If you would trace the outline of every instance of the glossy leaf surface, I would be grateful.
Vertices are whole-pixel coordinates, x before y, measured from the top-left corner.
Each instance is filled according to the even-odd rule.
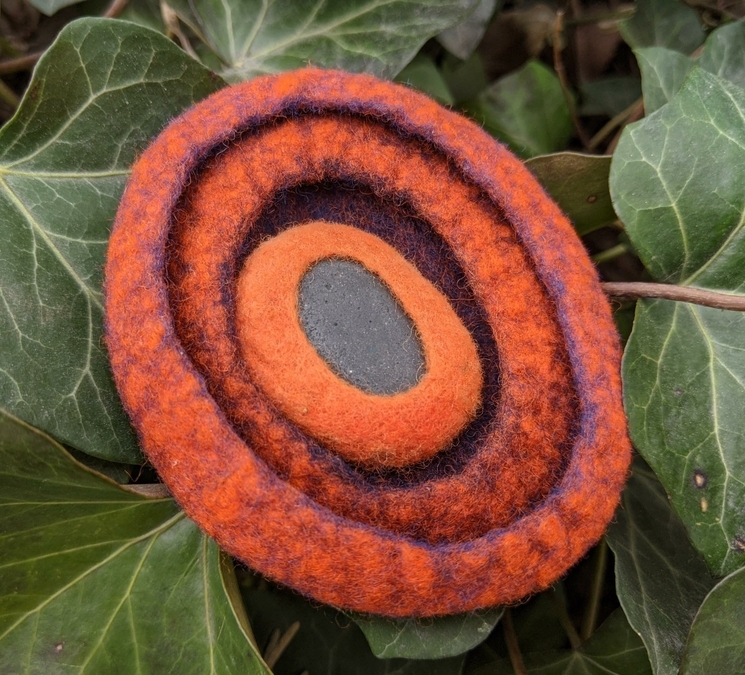
[[[218,88],[221,82],[162,35],[123,21],[83,19],[67,25],[37,66],[30,87],[15,117],[0,132],[0,314],[0,406],[80,450],[111,460],[138,463],[141,455],[115,390],[102,340],[103,328],[102,272],[109,231],[132,161],[172,117]]]
[[[558,78],[552,70],[538,61],[530,61],[521,69],[494,82],[467,106],[468,111],[493,135],[507,144],[511,150],[524,158],[564,150],[572,134],[572,122],[568,106],[561,89]]]
[[[392,620],[379,617],[352,616],[365,635],[372,651],[378,658],[393,658],[430,659],[454,656],[468,651],[485,640],[502,617],[503,609],[497,608],[489,611],[429,619],[416,619]]]
[[[645,643],[656,675],[677,675],[688,633],[699,606],[715,582],[701,557],[689,542],[684,525],[672,508],[663,488],[649,467],[637,458],[634,464],[633,473],[623,493],[621,505],[607,534],[607,540],[615,556],[616,590],[630,625],[640,633]]]
[[[60,445],[19,421],[0,413],[0,570],[0,672],[19,674],[77,673],[81,674],[162,672],[195,673],[268,673],[239,622],[241,608],[233,609],[223,580],[218,547],[189,521],[171,499],[150,500],[130,493],[76,462]]]
[[[384,77],[393,77],[411,60],[426,40],[460,21],[472,11],[479,0],[434,1],[418,0],[318,0],[311,2],[252,0],[170,0],[169,4],[183,21],[201,37],[223,64],[222,74],[231,82],[250,79],[258,75],[293,69],[309,65],[358,72],[367,72]]]

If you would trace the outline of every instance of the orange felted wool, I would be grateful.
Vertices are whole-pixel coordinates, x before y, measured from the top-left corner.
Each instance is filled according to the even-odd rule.
[[[106,267],[107,340],[118,389],[149,457],[187,514],[232,554],[265,575],[322,602],[352,610],[392,616],[442,615],[513,602],[554,582],[601,536],[617,505],[631,451],[620,397],[619,352],[615,328],[591,263],[568,222],[516,158],[469,121],[408,89],[366,76],[308,69],[252,81],[222,90],[175,120],[137,161],[117,215]],[[386,283],[417,328],[428,370],[411,390],[389,396],[371,395],[336,377],[315,353],[297,324],[297,284],[312,262],[332,255],[358,261]],[[272,335],[281,339],[282,349],[272,349]],[[256,272],[269,254],[273,263]]]
[[[313,222],[287,230],[262,244],[245,262],[238,279],[236,301],[236,322],[244,360],[256,383],[291,421],[350,461],[381,467],[401,467],[427,459],[447,445],[471,420],[480,402],[482,379],[477,350],[473,340],[444,297],[389,245],[363,230],[339,224]],[[395,395],[373,395],[343,380],[331,370],[307,338],[300,324],[297,289],[303,276],[315,262],[333,257],[355,260],[380,277],[412,319],[424,348],[426,370],[417,386]]]

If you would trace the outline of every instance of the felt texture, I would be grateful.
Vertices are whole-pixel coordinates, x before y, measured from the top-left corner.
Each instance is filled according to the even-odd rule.
[[[263,243],[244,263],[237,282],[236,321],[243,359],[254,381],[287,418],[348,460],[387,467],[401,467],[430,458],[452,440],[472,418],[480,402],[482,385],[481,368],[475,343],[442,294],[392,247],[370,234],[349,226],[316,221],[295,227]],[[391,396],[372,395],[348,383],[333,372],[308,340],[299,321],[298,288],[303,276],[315,262],[334,256],[359,262],[386,284],[416,326],[424,351],[427,368],[419,383],[408,391]]]
[[[221,152],[190,185],[177,212],[178,225],[172,231],[169,273],[176,325],[181,341],[224,411],[253,448],[287,480],[318,503],[345,517],[432,543],[470,539],[507,524],[545,497],[560,475],[571,440],[574,396],[562,338],[552,320],[553,310],[510,227],[443,159],[416,143],[410,143],[371,120],[309,118],[288,121]],[[493,383],[484,397],[492,409],[477,428],[439,463],[436,470],[407,468],[396,475],[364,474],[298,431],[267,401],[248,374],[236,342],[234,285],[242,259],[264,239],[249,237],[266,210],[280,210],[275,202],[267,206],[244,186],[255,185],[259,174],[269,183],[265,195],[297,182],[356,179],[355,191],[376,190],[396,205],[409,195],[413,212],[430,224],[424,237],[410,231],[395,243],[417,263],[426,263],[431,240],[440,235],[452,250],[453,237],[465,229],[484,238],[469,237],[460,247],[481,257],[481,267],[472,264],[469,275],[482,274],[487,290],[480,301],[488,328],[499,342],[499,388]],[[460,304],[459,289],[472,286],[462,266],[448,297],[457,309]],[[303,192],[306,206],[289,215],[299,219],[314,197]],[[356,205],[341,210],[362,225]],[[404,222],[370,230],[381,236]],[[488,371],[496,371],[495,357],[486,350]],[[437,266],[430,264],[430,281],[437,285]],[[448,185],[446,196],[439,186]]]
[[[613,514],[628,469],[630,448],[622,406],[617,335],[593,267],[567,220],[517,159],[472,123],[411,90],[366,76],[310,69],[258,79],[220,91],[173,122],[136,162],[117,215],[106,265],[107,342],[117,385],[147,454],[185,511],[229,552],[266,575],[320,601],[343,608],[392,616],[442,615],[516,601],[553,583],[597,541]],[[444,295],[474,339],[483,374],[482,409],[446,449],[416,466],[372,469],[347,460],[289,420],[254,380],[240,347],[236,317],[237,280],[243,263],[264,238],[294,225],[318,219],[358,226],[393,244]],[[366,207],[380,204],[380,218]]]

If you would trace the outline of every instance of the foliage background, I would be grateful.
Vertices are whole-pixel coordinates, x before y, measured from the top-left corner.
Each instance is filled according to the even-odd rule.
[[[477,120],[521,157],[570,216],[606,280],[650,280],[738,295],[745,282],[745,6],[723,0],[641,0],[632,6],[598,0],[543,2],[484,0],[274,0],[118,0],[108,7],[97,0],[4,0],[1,10],[0,176],[0,673],[366,673],[457,675],[745,673],[745,329],[743,314],[667,300],[613,302],[620,333],[626,345],[623,369],[627,415],[638,456],[621,505],[605,539],[561,581],[518,607],[438,619],[401,621],[341,614],[272,585],[228,558],[179,511],[143,460],[114,388],[102,342],[102,268],[110,224],[134,158],[172,117],[226,84],[311,63],[398,79]]]

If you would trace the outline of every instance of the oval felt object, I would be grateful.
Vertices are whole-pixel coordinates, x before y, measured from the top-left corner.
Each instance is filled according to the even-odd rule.
[[[420,616],[456,613],[516,601],[553,583],[597,541],[612,516],[628,469],[630,450],[620,393],[618,339],[593,267],[569,223],[518,160],[475,125],[411,90],[366,76],[308,69],[255,80],[220,91],[173,122],[136,162],[117,215],[106,266],[107,341],[117,385],[148,456],[189,516],[231,553],[264,574],[322,602],[348,609],[392,616]],[[240,270],[260,246],[296,226],[317,221],[353,226],[392,245],[443,296],[472,339],[482,375],[481,404],[461,431],[441,450],[414,464],[387,466],[374,460],[350,461],[283,412],[252,372],[251,353],[239,337]]]
[[[482,383],[481,367],[474,342],[444,296],[394,249],[378,238],[359,229],[335,223],[313,222],[289,229],[262,244],[246,259],[238,278],[236,300],[236,323],[244,360],[256,383],[281,412],[305,431],[351,461],[386,467],[401,467],[430,458],[452,440],[471,420],[480,402]],[[342,380],[327,364],[308,340],[299,321],[298,288],[304,274],[318,261],[334,256],[356,261],[380,277],[401,304],[419,333],[427,368],[417,386],[391,397],[371,394]]]

